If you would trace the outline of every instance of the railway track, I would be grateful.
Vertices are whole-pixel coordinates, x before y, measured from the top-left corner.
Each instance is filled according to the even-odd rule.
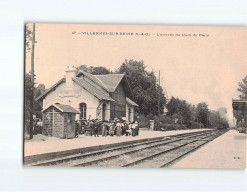
[[[226,132],[226,130],[208,130],[204,131],[180,134],[158,138],[154,140],[149,141],[145,141],[138,143],[121,146],[112,147],[107,149],[84,153],[75,154],[48,160],[31,163],[27,164],[27,166],[62,166],[81,167],[85,167],[89,166],[94,167],[168,167],[177,161],[185,156],[201,147]]]

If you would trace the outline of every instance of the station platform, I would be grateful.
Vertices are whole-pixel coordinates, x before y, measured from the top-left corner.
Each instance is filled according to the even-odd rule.
[[[229,131],[195,151],[184,158],[180,160],[169,168],[225,168],[236,169],[234,168],[242,169],[247,168],[246,164],[247,140],[247,134],[240,133],[236,130],[229,130]]]
[[[146,129],[141,129],[139,132],[139,136],[134,137],[130,136],[126,136],[116,137],[117,136],[111,137],[112,136],[102,137],[101,135],[98,137],[81,135],[80,134],[78,138],[70,139],[61,139],[53,137],[49,137],[45,136],[39,134],[34,136],[32,140],[25,140],[24,145],[24,157],[28,156],[41,154],[69,150],[93,146],[101,145],[118,143],[136,140],[142,139],[159,137],[179,134],[184,133],[186,133],[202,131],[209,130],[207,129],[200,129],[186,130],[164,131],[153,131]]]

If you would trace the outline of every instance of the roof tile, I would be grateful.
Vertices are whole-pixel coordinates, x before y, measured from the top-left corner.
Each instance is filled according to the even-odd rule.
[[[91,93],[97,97],[97,98],[111,101],[115,101],[109,96],[109,94],[105,92],[104,91],[97,88],[88,82],[81,78],[74,78],[72,79],[82,87],[84,88]]]
[[[79,112],[75,109],[69,105],[59,104],[60,103],[56,103],[54,104],[53,104],[49,106],[42,111],[43,112],[52,106],[53,106],[62,112],[71,113],[79,114]]]
[[[93,75],[97,78],[109,89],[109,92],[114,92],[117,87],[123,78],[124,76],[124,74],[109,74],[105,75]]]

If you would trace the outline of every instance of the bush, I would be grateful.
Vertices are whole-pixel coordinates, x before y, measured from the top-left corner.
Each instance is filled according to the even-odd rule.
[[[201,128],[204,128],[204,126],[201,122],[201,124],[200,123],[192,121],[190,124],[190,128],[193,129],[199,129],[200,127],[200,124],[201,126]]]
[[[153,120],[154,118],[155,117],[151,114],[147,116],[141,115],[139,117],[139,127],[142,128],[150,128],[150,120]]]
[[[161,131],[178,130],[191,129],[195,129],[200,128],[200,123],[199,123],[192,121],[188,124],[182,124],[182,121],[180,117],[175,115],[176,116],[171,117],[163,115],[161,115],[160,118],[160,125]],[[157,116],[149,115],[147,116],[141,115],[140,114],[139,120],[139,124],[140,128],[150,128],[150,120],[154,120],[154,130],[159,130],[158,123],[159,120]],[[201,128],[204,128],[204,126],[201,122]]]
[[[186,125],[176,124],[161,124],[161,129],[162,131],[175,130],[182,130],[187,129]]]
[[[246,133],[246,128],[243,127],[238,129],[239,133]]]

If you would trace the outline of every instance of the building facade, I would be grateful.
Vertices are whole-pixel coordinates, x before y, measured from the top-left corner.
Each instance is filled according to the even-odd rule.
[[[238,128],[242,128],[246,131],[244,132],[247,133],[247,102],[246,98],[244,101],[244,99],[240,100],[234,100],[233,98],[232,103],[233,112],[235,111],[237,112],[236,121],[236,125],[233,121],[233,126],[235,125],[235,127]],[[234,113],[233,113],[233,117],[234,117]]]
[[[111,119],[125,117],[127,121],[132,122],[134,121],[134,107],[139,106],[134,102],[127,97],[131,94],[131,89],[126,78],[124,74],[117,74],[95,75],[90,74],[82,71],[77,74],[75,68],[68,68],[66,71],[65,77],[60,80],[49,89],[47,90],[36,99],[42,106],[44,110],[51,105],[57,103],[70,106],[77,110],[80,114],[76,115],[76,119],[83,119],[81,120],[94,119],[109,120]]]

